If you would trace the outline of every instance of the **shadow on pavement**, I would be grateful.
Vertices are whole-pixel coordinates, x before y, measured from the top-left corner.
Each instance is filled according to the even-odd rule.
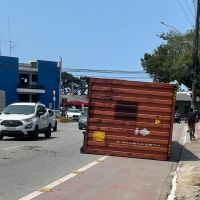
[[[172,141],[171,150],[170,159],[169,160],[173,162],[179,162],[181,157],[181,154],[183,146],[179,143],[176,141]]]
[[[182,156],[180,160],[183,161],[200,161],[200,158],[199,158],[190,151],[183,146],[182,152]]]
[[[186,161],[199,161],[200,159],[193,153],[182,145],[176,141],[172,141],[171,151],[170,158],[169,160],[173,162]]]

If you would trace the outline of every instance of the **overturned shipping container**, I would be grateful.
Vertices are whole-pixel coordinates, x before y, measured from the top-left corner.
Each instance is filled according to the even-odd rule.
[[[171,84],[137,82],[121,80],[89,78],[89,97],[88,120],[88,124],[86,132],[84,134],[84,141],[80,152],[87,153],[109,155],[131,157],[143,158],[161,160],[168,160],[170,153],[171,140],[172,136],[173,120],[175,97],[175,85]]]

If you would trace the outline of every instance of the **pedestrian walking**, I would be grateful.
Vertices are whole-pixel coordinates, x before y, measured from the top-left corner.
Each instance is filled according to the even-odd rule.
[[[190,140],[194,139],[195,137],[195,129],[196,117],[197,113],[193,111],[193,108],[190,108],[190,110],[187,115],[186,119],[187,125],[188,123],[188,128],[190,136]]]

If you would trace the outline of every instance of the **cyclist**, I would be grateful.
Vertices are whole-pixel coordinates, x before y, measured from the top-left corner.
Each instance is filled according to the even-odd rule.
[[[196,112],[193,111],[193,108],[190,108],[190,110],[187,115],[187,119],[185,120],[187,120],[190,136],[190,140],[191,140],[196,137],[194,136],[195,134],[195,130],[196,116]]]

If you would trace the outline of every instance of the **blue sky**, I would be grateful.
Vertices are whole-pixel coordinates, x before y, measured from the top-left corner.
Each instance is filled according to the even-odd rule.
[[[9,23],[10,25],[10,38],[13,47],[11,52],[11,56],[18,57],[21,63],[39,59],[42,60],[59,61],[60,55],[63,60],[63,68],[79,68],[111,70],[143,71],[139,60],[146,53],[151,53],[162,42],[157,35],[170,30],[170,28],[161,24],[160,21],[164,21],[165,23],[175,27],[181,32],[191,29],[194,24],[195,19],[193,0],[96,0],[0,0],[0,45],[1,55],[6,56],[10,56],[9,39]]]

